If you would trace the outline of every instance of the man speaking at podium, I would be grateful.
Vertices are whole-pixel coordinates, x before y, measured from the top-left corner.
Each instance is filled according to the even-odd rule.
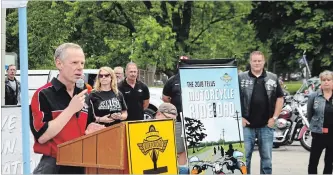
[[[84,174],[84,168],[80,167],[60,166],[56,165],[57,145],[74,139],[84,135],[86,130],[87,125],[89,125],[87,130],[97,130],[105,127],[87,120],[88,112],[87,99],[85,95],[87,91],[84,87],[84,82],[82,86],[76,85],[76,82],[82,77],[85,61],[85,57],[82,49],[79,45],[71,43],[66,43],[59,46],[56,50],[54,56],[56,66],[59,71],[59,76],[37,90],[32,97],[30,108],[30,127],[35,139],[35,142],[33,148],[35,153],[43,154],[43,155],[37,167],[33,172],[35,174]]]

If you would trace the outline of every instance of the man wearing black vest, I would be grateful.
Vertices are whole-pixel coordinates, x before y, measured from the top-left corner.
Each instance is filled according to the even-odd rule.
[[[276,75],[270,72],[264,70],[265,58],[262,52],[258,51],[253,51],[250,56],[250,70],[243,72],[239,74],[240,90],[240,97],[242,108],[242,121],[243,125],[245,150],[246,157],[247,173],[251,174],[251,159],[256,137],[258,139],[258,143],[261,161],[260,174],[272,174],[272,151],[275,121],[281,112],[283,105],[283,93]]]

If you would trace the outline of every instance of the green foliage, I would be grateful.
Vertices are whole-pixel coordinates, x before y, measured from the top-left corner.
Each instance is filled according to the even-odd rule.
[[[133,61],[142,64],[139,66],[144,67],[148,64],[152,65],[159,64],[159,68],[163,70],[174,67],[174,61],[176,56],[175,52],[174,42],[175,44],[175,34],[169,26],[163,27],[157,23],[153,17],[148,17],[148,18],[140,20],[139,24],[137,27],[138,32],[133,34],[135,40],[132,46],[133,53],[130,57]]]
[[[52,1],[45,2],[33,1],[28,3],[28,19],[27,17],[28,25],[28,48],[29,68],[35,69],[33,68],[45,67],[44,65],[53,65],[53,54],[56,47],[62,43],[66,42],[72,31],[71,28],[71,23],[64,23],[65,18],[66,20],[65,12],[68,11],[68,6],[61,2],[50,2]],[[17,9],[12,11],[7,17],[7,36],[9,35],[9,39],[15,40],[17,41],[13,42],[7,38],[7,43],[8,43],[6,51],[13,51],[18,53],[18,31],[19,33],[18,24],[18,13]],[[16,45],[11,45],[13,43]]]
[[[242,67],[244,67],[248,56],[251,51],[258,48],[267,51],[267,46],[256,40],[254,26],[246,18],[251,13],[252,7],[251,2],[238,2],[178,1],[96,1],[66,1],[62,2],[40,1],[28,1],[28,23],[29,69],[36,69],[53,66],[53,53],[56,47],[64,42],[74,42],[82,46],[86,54],[86,68],[96,68],[106,65],[112,67],[120,65],[124,66],[131,60],[136,61],[143,69],[148,65],[156,65],[158,70],[169,73],[175,70],[179,56],[186,55],[193,58],[200,59],[223,58],[237,58]],[[17,10],[8,10],[7,21],[7,52],[13,51],[18,53],[18,27]]]
[[[332,28],[333,14],[333,3],[328,1],[297,1],[279,2],[275,1],[273,2],[253,2],[254,8],[249,18],[253,23],[256,26],[258,38],[269,46],[272,53],[272,59],[279,66],[276,66],[276,71],[281,72],[288,72],[291,70],[296,70],[299,66],[298,61],[301,57],[304,51],[306,51],[308,61],[313,61],[312,75],[318,75],[321,70],[325,68],[328,69],[333,69],[333,54],[332,50],[333,46]]]

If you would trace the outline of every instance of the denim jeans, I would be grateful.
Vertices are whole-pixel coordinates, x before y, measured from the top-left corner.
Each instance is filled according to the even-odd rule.
[[[245,127],[243,128],[245,149],[246,159],[247,173],[251,175],[251,163],[252,153],[255,145],[255,141],[256,137],[258,140],[258,144],[260,156],[260,174],[272,174],[272,149],[273,145],[274,129],[267,126],[260,128],[253,128]]]
[[[39,163],[35,169],[34,168],[33,174],[84,174],[84,169],[83,167],[79,167],[65,166],[56,165],[56,159],[50,156],[47,156],[43,155]]]
[[[190,172],[189,173],[189,168],[184,166],[179,166],[178,169],[179,173],[177,174],[189,174]]]

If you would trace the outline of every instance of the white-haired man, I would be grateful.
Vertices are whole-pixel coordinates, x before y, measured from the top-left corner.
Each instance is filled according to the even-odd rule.
[[[76,167],[56,165],[57,150],[57,145],[84,135],[87,131],[87,133],[95,131],[105,127],[88,120],[88,112],[87,99],[85,96],[87,89],[83,90],[75,86],[76,81],[82,77],[85,61],[85,57],[82,49],[79,45],[71,43],[66,43],[59,46],[56,50],[54,55],[54,59],[56,66],[59,71],[59,75],[50,82],[38,89],[34,94],[31,101],[30,110],[30,127],[35,139],[35,142],[33,148],[35,153],[38,153],[43,155],[38,165],[33,173],[36,174],[83,174],[85,170],[81,167]],[[87,129],[85,128],[89,125]]]

